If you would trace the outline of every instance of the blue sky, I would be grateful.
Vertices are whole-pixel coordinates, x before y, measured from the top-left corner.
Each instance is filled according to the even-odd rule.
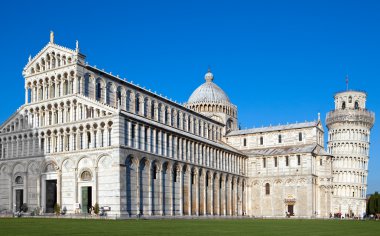
[[[126,78],[180,102],[185,102],[195,88],[204,82],[203,76],[209,65],[213,71],[216,83],[226,91],[233,103],[238,106],[241,128],[317,119],[318,111],[324,120],[325,114],[333,108],[333,96],[335,92],[345,89],[345,75],[349,75],[349,88],[368,91],[367,107],[379,114],[380,108],[379,82],[380,76],[380,1],[374,1],[222,1],[108,1],[102,3],[95,1],[6,1],[0,9],[1,34],[0,39],[2,82],[0,97],[2,108],[0,122],[4,122],[24,101],[24,81],[21,73],[30,53],[33,57],[49,40],[49,31],[54,29],[56,43],[68,47],[75,48],[75,39],[79,40],[81,50],[90,64]],[[372,129],[368,184],[368,194],[380,189],[380,137],[378,124]]]

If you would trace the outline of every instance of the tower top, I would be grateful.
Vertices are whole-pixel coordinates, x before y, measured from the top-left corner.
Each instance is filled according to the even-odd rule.
[[[211,72],[211,70],[209,66],[207,73],[205,74],[205,78],[206,82],[212,82],[214,80],[214,76]]]
[[[54,32],[52,31],[50,31],[50,43],[53,44],[54,44]]]
[[[348,85],[349,83],[349,78],[347,74],[346,76],[346,91],[350,90],[349,89]]]

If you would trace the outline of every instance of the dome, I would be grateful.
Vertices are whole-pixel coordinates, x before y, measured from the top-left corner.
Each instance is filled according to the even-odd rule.
[[[192,94],[188,100],[188,104],[193,103],[209,103],[207,102],[216,103],[230,103],[230,101],[228,97],[224,91],[217,85],[213,82],[214,77],[210,70],[205,74],[205,78],[206,82],[198,87]]]

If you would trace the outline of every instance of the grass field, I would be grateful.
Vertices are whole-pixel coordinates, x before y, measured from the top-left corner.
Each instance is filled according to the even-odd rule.
[[[43,219],[21,218],[0,218],[0,236],[11,235],[104,235],[110,236],[113,235],[170,235],[183,236],[190,235],[194,236],[201,235],[274,235],[290,236],[307,235],[332,235],[336,236],[361,235],[380,235],[380,221],[375,221],[313,220],[251,220],[247,219],[241,220],[143,220],[93,220],[71,219]]]

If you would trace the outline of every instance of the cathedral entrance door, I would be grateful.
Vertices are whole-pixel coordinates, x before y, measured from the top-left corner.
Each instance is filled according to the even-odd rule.
[[[288,212],[289,216],[293,216],[294,214],[294,205],[288,205]]]
[[[17,189],[16,192],[16,211],[21,211],[21,207],[23,203],[23,190],[21,189]]]
[[[84,187],[82,187],[82,213],[89,213],[91,212],[92,202],[92,187],[86,186]]]
[[[46,180],[46,213],[54,213],[54,206],[57,202],[57,180]]]

